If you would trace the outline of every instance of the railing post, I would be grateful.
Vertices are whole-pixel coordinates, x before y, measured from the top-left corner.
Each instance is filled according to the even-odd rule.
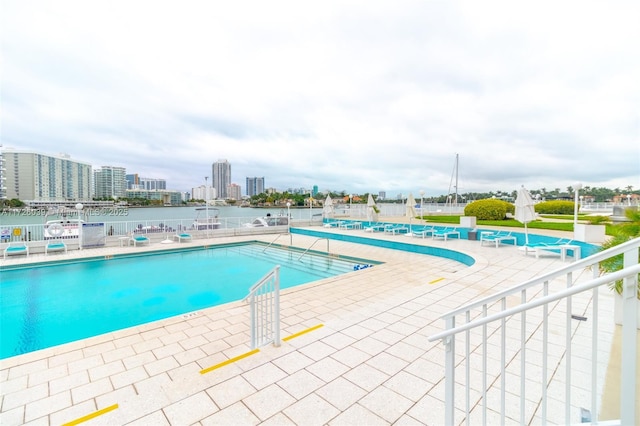
[[[274,270],[275,279],[274,286],[274,307],[273,318],[275,330],[274,331],[274,346],[278,347],[281,345],[280,332],[280,275],[279,273],[280,269],[280,265],[277,265]]]
[[[445,425],[454,425],[454,412],[455,402],[454,397],[455,375],[455,335],[445,337],[443,342],[445,346]],[[455,316],[450,316],[445,319],[445,329],[448,330],[455,328]]]
[[[622,350],[621,371],[623,372],[621,379],[621,387],[620,416],[621,424],[636,424],[635,413],[635,407],[638,395],[636,395],[636,383],[637,331],[638,277],[636,273],[623,279],[623,293]],[[638,250],[637,248],[624,253],[624,269],[638,264]]]
[[[255,314],[256,306],[255,295],[252,294],[249,299],[250,313],[250,325],[251,347],[254,348],[257,346],[256,343],[257,336],[256,335],[257,332],[255,324],[256,324],[256,312]]]

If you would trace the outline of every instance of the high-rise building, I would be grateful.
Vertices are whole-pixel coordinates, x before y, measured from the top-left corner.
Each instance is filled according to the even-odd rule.
[[[0,149],[0,201],[3,200],[7,199],[6,192],[6,175],[5,160],[2,152]],[[0,147],[1,149],[1,144]]]
[[[240,200],[242,196],[241,193],[241,186],[235,183],[232,183],[227,186],[227,197],[224,199],[227,199]]]
[[[6,196],[9,200],[15,198],[24,201],[52,201],[56,202],[79,201],[89,201],[93,198],[92,177],[92,166],[88,163],[71,160],[69,154],[62,154],[54,156],[34,152],[8,149],[3,149],[5,173]]]
[[[191,199],[196,200],[202,200],[207,201],[216,199],[216,189],[210,186],[201,185],[192,189]]]
[[[225,199],[229,198],[227,188],[231,183],[231,166],[229,162],[225,159],[220,159],[216,162],[212,164],[212,185],[216,190],[217,198]]]
[[[126,177],[127,185],[127,189],[140,189],[140,179],[138,175],[139,174],[127,174]]]
[[[265,192],[265,181],[264,177],[246,177],[246,195],[251,197],[252,196],[261,194]]]
[[[127,185],[126,170],[124,167],[103,166],[99,169],[94,171],[94,196],[97,198],[104,198],[108,199],[115,198],[122,198],[126,196]]]
[[[139,177],[139,183],[142,189],[149,190],[166,190],[167,188],[166,184],[166,180],[162,179]]]
[[[319,190],[318,186],[316,185],[314,185],[312,189],[312,196],[314,196],[314,197],[318,194]]]

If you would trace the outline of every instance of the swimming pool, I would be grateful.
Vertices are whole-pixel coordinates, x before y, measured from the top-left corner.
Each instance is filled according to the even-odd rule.
[[[247,295],[249,288],[275,266],[280,265],[281,288],[286,288],[353,271],[360,265],[373,263],[362,259],[322,256],[308,252],[300,259],[300,252],[268,247],[259,243],[239,243],[195,249],[183,249],[162,253],[97,259],[4,269],[1,273],[0,307],[2,312],[0,359],[178,315],[241,299]]]

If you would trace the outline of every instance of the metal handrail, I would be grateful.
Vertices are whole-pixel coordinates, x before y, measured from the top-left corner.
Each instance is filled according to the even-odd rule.
[[[262,252],[264,253],[267,249],[271,247],[281,236],[286,235],[290,235],[288,234],[278,234],[275,239],[274,239],[264,248]]]
[[[481,306],[490,304],[510,295],[516,294],[532,286],[541,284],[559,277],[564,277],[569,273],[581,270],[598,264],[602,261],[617,255],[622,254],[631,249],[637,249],[640,245],[640,237],[629,241],[606,250],[597,253],[547,273],[541,275],[514,286],[473,302],[469,303],[444,314],[441,318],[445,319],[449,317],[452,317]]]
[[[329,238],[318,238],[299,256],[297,260],[300,260],[316,243],[321,240],[326,240],[327,242],[327,253],[329,253]]]
[[[252,349],[272,343],[276,346],[280,346],[281,342],[280,335],[280,280],[279,275],[280,265],[275,267],[251,287],[249,293],[242,301],[250,303],[250,327],[251,343]]]
[[[433,335],[427,338],[429,342],[448,338],[453,335],[496,321],[510,317],[518,313],[563,299],[568,297],[600,286],[606,284],[640,273],[640,264],[628,268],[598,277],[580,285],[573,286],[568,288],[521,305],[501,311],[495,314],[480,318],[456,327]]]
[[[456,340],[458,335],[466,342],[464,347],[466,360],[464,383],[470,383],[470,365],[472,353],[470,343],[476,335],[479,339],[479,351],[482,356],[482,368],[478,371],[482,376],[482,394],[478,399],[485,402],[478,408],[482,409],[483,423],[487,423],[487,390],[494,387],[487,384],[487,346],[489,324],[497,324],[491,335],[501,339],[498,345],[502,351],[500,361],[501,369],[496,378],[501,400],[500,407],[496,407],[504,424],[505,418],[506,365],[511,366],[517,355],[520,359],[520,422],[525,424],[525,380],[527,368],[526,352],[529,341],[527,337],[527,314],[529,310],[539,307],[543,308],[541,327],[529,331],[542,334],[542,388],[539,407],[543,424],[547,417],[547,341],[549,334],[548,315],[559,300],[566,300],[567,305],[564,311],[566,331],[565,342],[565,401],[571,401],[572,317],[571,313],[572,299],[577,294],[592,291],[591,352],[591,412],[585,411],[596,420],[598,404],[597,388],[599,314],[598,301],[598,287],[623,280],[622,363],[620,414],[621,424],[635,424],[636,376],[636,329],[640,324],[636,324],[638,287],[640,238],[632,240],[495,294],[456,309],[442,316],[445,321],[445,330],[427,338],[430,342],[441,340],[445,347],[445,423],[454,424],[455,405],[456,369],[464,363],[457,361]],[[519,313],[520,347],[509,349],[516,354],[505,357],[507,321]],[[624,269],[598,277],[600,262],[623,254]],[[592,268],[593,278],[586,282],[574,285],[572,275],[588,267]],[[563,277],[567,287],[549,295],[550,280]],[[542,294],[528,300],[527,291],[534,285],[541,286]],[[517,296],[522,300],[516,307],[507,308],[507,298]],[[466,420],[469,425],[471,410],[468,387],[466,393]],[[565,404],[564,423],[571,423],[570,404]],[[497,303],[499,312],[489,315],[488,307]],[[480,317],[472,320],[472,312],[480,312]],[[458,316],[462,319],[462,325],[455,324]]]

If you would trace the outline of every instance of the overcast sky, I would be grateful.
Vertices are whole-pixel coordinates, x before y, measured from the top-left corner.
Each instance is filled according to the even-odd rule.
[[[424,190],[428,197],[453,192],[455,156],[459,154],[458,191],[512,191],[523,185],[530,189],[565,189],[577,182],[594,187],[640,187],[640,1],[575,2],[401,1],[137,1],[1,0],[1,134],[3,146],[55,154],[62,152],[94,166],[121,166],[144,177],[166,179],[170,189],[186,190],[202,184],[217,159],[226,159],[232,164],[232,180],[244,188],[246,176],[264,176],[266,185],[280,190],[318,185],[319,189],[359,193],[385,191],[388,197]]]

